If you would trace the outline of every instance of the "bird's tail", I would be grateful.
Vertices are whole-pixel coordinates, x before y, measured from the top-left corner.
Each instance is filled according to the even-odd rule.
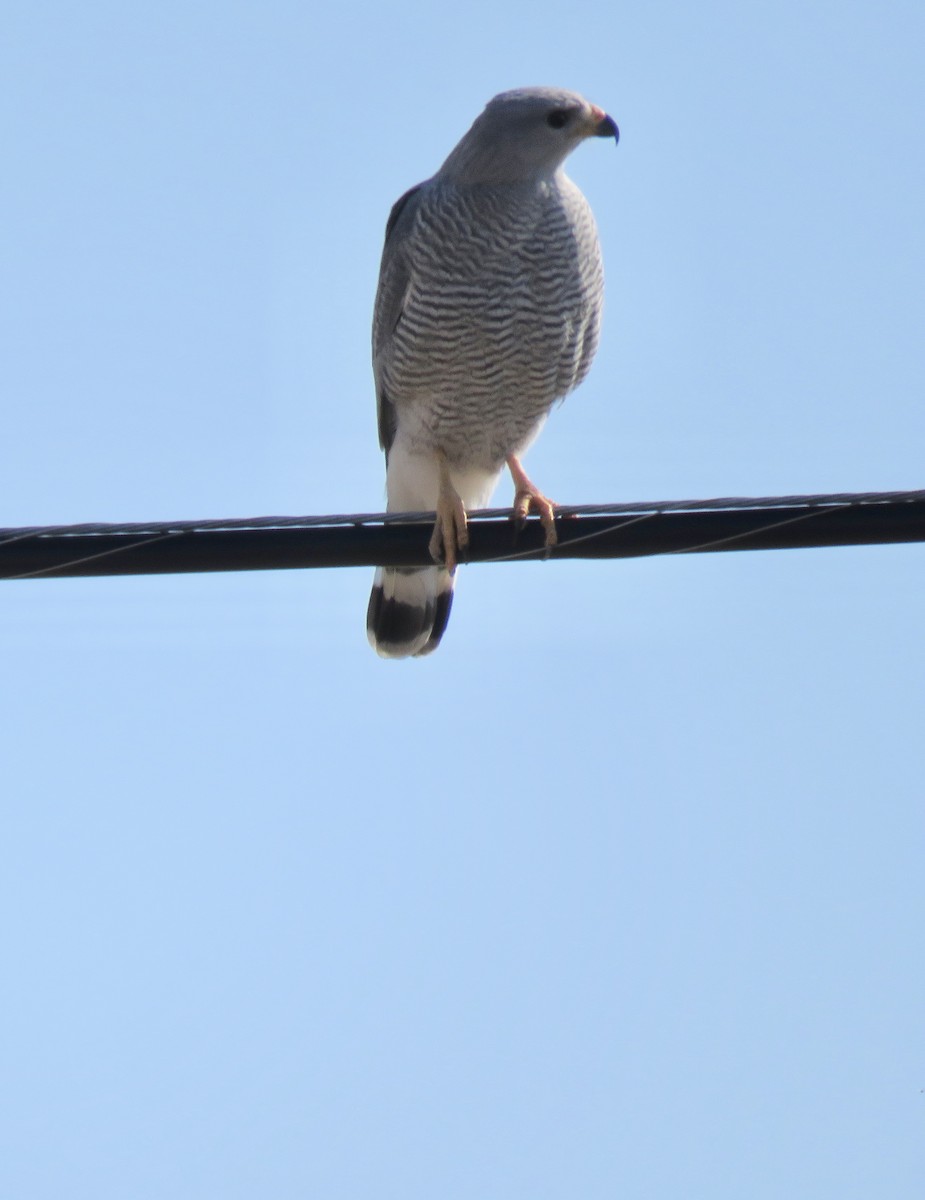
[[[400,658],[426,655],[436,649],[445,630],[452,605],[454,578],[446,569],[435,566],[420,568],[379,567],[376,571],[367,613],[367,631],[369,642],[379,655],[386,658]]]

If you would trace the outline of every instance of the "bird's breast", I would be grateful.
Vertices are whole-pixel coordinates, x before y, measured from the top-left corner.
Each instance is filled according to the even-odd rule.
[[[473,188],[468,193],[435,191],[420,208],[408,242],[408,287],[383,370],[386,389],[406,425],[414,424],[417,438],[433,437],[451,454],[478,441],[482,454],[501,460],[530,436],[554,402],[576,386],[587,371],[597,342],[603,289],[600,255],[593,217],[580,192],[510,196],[501,189]]]

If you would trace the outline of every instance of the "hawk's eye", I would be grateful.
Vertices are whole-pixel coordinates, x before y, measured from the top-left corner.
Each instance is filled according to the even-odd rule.
[[[562,109],[557,109],[550,112],[546,119],[549,126],[555,129],[560,129],[564,127],[568,121],[569,115],[567,111]]]

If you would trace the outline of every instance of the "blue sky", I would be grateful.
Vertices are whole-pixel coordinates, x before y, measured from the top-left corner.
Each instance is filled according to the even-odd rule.
[[[365,644],[368,570],[15,582],[0,594],[3,808],[0,1192],[17,1197],[577,1197],[920,1197],[923,1180],[923,678],[921,549],[880,548],[462,568],[453,620],[440,652],[423,662],[381,663]],[[917,3],[506,4],[311,7],[294,3],[9,5],[0,50],[4,167],[0,192],[2,525],[374,511],[384,496],[367,341],[384,222],[394,198],[435,169],[490,95],[541,82],[577,88],[619,120],[622,142],[582,146],[569,165],[598,215],[609,283],[603,343],[589,381],[554,414],[527,461],[533,479],[562,503],[923,487],[925,10]]]

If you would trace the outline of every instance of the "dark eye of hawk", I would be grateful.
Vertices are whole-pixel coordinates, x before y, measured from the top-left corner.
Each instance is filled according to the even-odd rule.
[[[561,129],[566,125],[569,119],[569,112],[563,109],[556,109],[549,113],[546,119],[548,125],[555,129]]]

